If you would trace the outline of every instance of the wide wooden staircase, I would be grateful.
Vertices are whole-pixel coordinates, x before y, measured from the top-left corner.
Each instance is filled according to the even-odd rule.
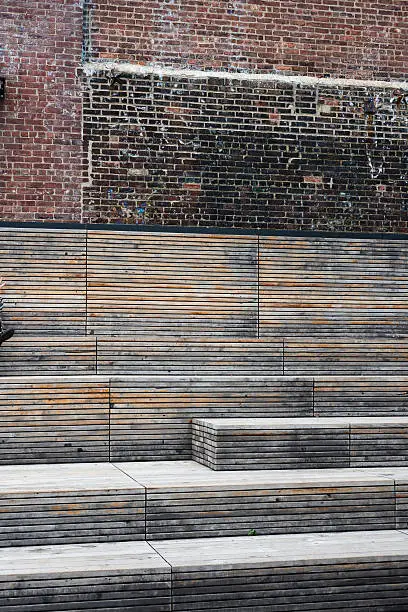
[[[0,270],[7,281],[5,304],[6,324],[16,327],[16,335],[0,347],[0,610],[6,612],[130,611],[299,612],[339,610],[408,611],[408,241],[402,236],[261,235],[253,232],[142,231],[138,228],[30,226],[0,226]]]

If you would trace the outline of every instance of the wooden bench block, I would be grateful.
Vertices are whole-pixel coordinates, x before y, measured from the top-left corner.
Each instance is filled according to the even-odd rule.
[[[254,418],[204,419],[194,419],[192,435],[193,439],[193,459],[215,470],[307,468],[390,466],[408,466],[408,417],[344,417],[314,418],[258,419]]]
[[[173,459],[191,458],[191,422],[193,418],[215,415],[220,416],[311,416],[313,397],[311,380],[285,377],[251,377],[223,376],[181,377],[161,376],[115,377],[111,378],[111,459],[118,461]]]

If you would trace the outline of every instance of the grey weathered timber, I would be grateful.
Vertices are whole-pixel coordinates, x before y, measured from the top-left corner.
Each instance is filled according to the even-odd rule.
[[[6,282],[3,313],[5,325],[15,327],[17,334],[32,335],[78,335],[86,333],[86,230],[0,228],[0,233],[0,271]]]
[[[403,337],[397,338],[360,338],[350,337],[338,338],[328,336],[324,338],[302,337],[284,339],[284,371],[286,375],[337,375],[354,375],[370,375],[374,373],[379,376],[408,375],[408,339]]]
[[[408,416],[408,376],[380,376],[375,374],[368,376],[327,376],[323,375],[314,377],[314,408],[315,416]]]
[[[65,464],[0,466],[0,547],[11,546],[61,544],[89,542],[136,540],[145,538],[145,489],[109,463],[83,463],[81,464]]]
[[[192,440],[193,459],[215,470],[306,468],[393,466],[408,466],[408,417],[315,417],[311,418],[266,418],[193,419]]]
[[[404,240],[374,240],[357,238],[293,237],[272,236],[260,238],[259,268],[260,294],[260,336],[308,336],[327,334],[331,336],[389,336],[408,333],[408,242]]]
[[[283,374],[283,341],[279,339],[271,339],[261,340],[257,339],[192,337],[188,338],[176,337],[105,337],[101,336],[98,340],[97,350],[98,356],[98,373],[104,374],[173,375],[250,375],[255,376]]]
[[[63,612],[85,610],[109,612],[116,610],[123,612],[171,612],[171,568],[146,542],[109,542],[110,543],[73,544],[61,546],[35,546],[4,549],[0,550],[0,599],[2,612]]]
[[[151,543],[172,567],[173,612],[190,612],[194,610],[239,610],[243,612],[288,612],[316,610],[349,610],[356,612],[362,609],[380,611],[396,610],[402,612],[408,608],[408,534],[396,531],[375,532],[361,531],[356,533],[260,536],[254,537],[220,538],[158,542]]]
[[[152,462],[118,463],[120,469],[146,488],[146,538],[151,540],[171,538],[187,538],[247,535],[253,529],[257,535],[267,534],[324,531],[345,531],[367,529],[379,530],[396,528],[394,479],[381,475],[372,469],[358,470],[268,470],[225,472],[215,472],[192,461],[164,462]],[[408,476],[407,468],[402,478]]]
[[[0,464],[27,463],[107,461],[109,457],[109,382],[107,378],[86,376],[70,377],[40,377],[0,378]]]
[[[220,417],[237,416],[311,416],[313,409],[313,380],[284,377],[193,376],[189,377],[163,376],[115,377],[111,378],[110,399],[111,403],[110,436],[112,460],[147,460],[191,458],[191,422],[193,418],[216,415]]]
[[[94,334],[169,335],[232,336],[257,337],[257,248],[257,236],[235,236],[129,232],[121,231],[88,231],[88,297],[88,330]]]
[[[25,336],[17,334],[0,348],[0,376],[18,376],[32,374],[74,374],[83,372],[104,374],[149,375],[171,374],[176,375],[285,375],[289,376],[354,375],[370,375],[373,371],[382,376],[408,375],[408,339],[403,337],[395,338],[362,338],[348,337],[340,338],[316,337],[302,338],[229,338],[198,336],[137,336],[120,335],[120,328],[115,336]]]
[[[0,347],[0,377],[7,376],[40,375],[65,374],[96,373],[96,338],[91,336],[47,336],[27,337],[16,335]]]

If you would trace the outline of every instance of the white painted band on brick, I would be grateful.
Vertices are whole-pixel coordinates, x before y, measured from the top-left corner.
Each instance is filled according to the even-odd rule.
[[[287,83],[297,85],[335,87],[366,87],[408,90],[408,81],[389,81],[358,79],[336,78],[325,78],[306,76],[295,76],[272,73],[232,72],[173,68],[154,64],[144,65],[115,61],[94,61],[83,63],[83,69],[86,75],[91,76],[100,72],[122,73],[129,75],[155,75],[159,77],[167,76],[194,79],[204,79],[211,78],[241,81],[270,82]]]

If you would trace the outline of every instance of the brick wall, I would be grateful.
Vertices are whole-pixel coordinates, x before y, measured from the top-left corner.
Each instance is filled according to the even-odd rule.
[[[1,74],[7,77],[6,99],[0,103],[0,219],[5,220],[54,220],[297,229],[408,231],[408,102],[407,89],[369,84],[366,79],[408,79],[408,3],[388,0],[253,0],[57,0],[2,0],[0,15]],[[235,77],[159,75],[150,64],[175,68],[218,70],[240,73]],[[150,70],[148,76],[132,75],[121,66],[102,68],[109,60],[130,62]],[[99,64],[97,76],[82,75],[81,58]],[[360,85],[330,84],[328,77],[360,78]],[[305,86],[301,75],[325,77],[326,81]],[[258,72],[272,74],[268,81],[256,80]],[[293,82],[280,82],[275,79],[289,74]],[[84,114],[83,134],[81,122],[82,101]]]
[[[76,0],[60,0],[53,2],[42,0],[2,0],[0,10],[0,75],[6,77],[6,97],[0,104],[0,220],[79,220],[81,212],[80,205],[82,158],[81,131],[81,106],[80,81],[76,75],[81,60],[82,26],[82,9]]]
[[[94,58],[110,58],[138,62],[154,62],[170,65],[195,67],[273,71],[323,76],[327,75],[366,78],[406,77],[408,73],[407,41],[408,37],[408,2],[403,0],[163,0],[92,0],[92,54]]]
[[[188,225],[364,231],[408,231],[408,100],[391,89],[369,90],[365,87],[344,88],[324,86],[314,87],[242,80],[139,76],[108,79],[102,74],[90,80],[91,88],[86,97],[84,135],[90,150],[89,184],[84,193],[85,219],[90,221]]]

